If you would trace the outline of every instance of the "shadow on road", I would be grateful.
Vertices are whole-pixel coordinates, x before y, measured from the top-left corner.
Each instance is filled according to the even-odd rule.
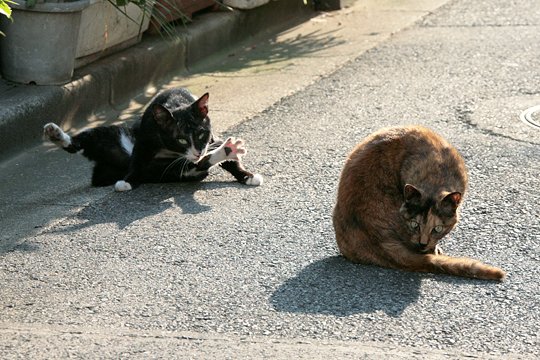
[[[294,37],[289,37],[290,30],[282,33],[279,35],[288,37],[279,41],[277,37],[271,38],[256,46],[255,45],[242,49],[237,49],[237,53],[233,53],[229,54],[230,60],[225,68],[219,70],[225,72],[237,72],[255,64],[263,64],[267,66],[282,62],[299,57],[304,57],[319,53],[323,49],[329,49],[344,43],[344,40],[340,40],[336,34],[337,30],[323,31],[317,30],[304,34],[299,34]]]
[[[196,192],[235,187],[246,188],[233,180],[220,182],[206,180],[196,183],[145,184],[130,193],[115,193],[112,186],[100,188],[90,186],[91,165],[76,156],[68,156],[62,151],[52,147],[49,152],[41,146],[30,150],[22,157],[15,158],[0,164],[0,250],[0,257],[11,252],[34,252],[41,248],[32,238],[41,233],[63,233],[85,229],[93,225],[111,223],[122,229],[138,220],[161,213],[175,206],[179,214],[198,214],[211,210],[209,206],[197,200]],[[61,223],[49,229],[49,224],[56,222],[61,219]]]
[[[316,314],[329,314],[337,316],[347,316],[359,313],[372,313],[381,310],[390,316],[397,317],[411,304],[416,302],[419,296],[421,280],[424,275],[355,264],[349,262],[339,255],[317,261],[304,268],[298,275],[288,280],[277,289],[271,297],[270,302],[276,310],[286,312]]]
[[[199,214],[211,210],[210,206],[199,202],[195,197],[195,192],[238,186],[243,186],[233,182],[204,182],[200,183],[145,184],[135,190],[124,193],[112,192],[98,202],[91,203],[69,218],[75,220],[75,224],[62,227],[54,231],[63,232],[76,232],[95,225],[109,223],[116,224],[118,228],[122,229],[139,220],[159,214],[171,208],[176,207],[180,209],[179,214]]]

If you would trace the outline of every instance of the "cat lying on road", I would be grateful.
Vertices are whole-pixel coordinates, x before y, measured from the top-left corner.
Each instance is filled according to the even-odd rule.
[[[54,123],[49,123],[44,126],[44,136],[67,152],[74,153],[82,151],[82,155],[95,162],[92,178],[92,186],[106,186],[115,184],[115,191],[128,191],[142,183],[193,181],[199,181],[207,177],[209,168],[218,164],[233,175],[239,183],[256,186],[262,184],[263,179],[261,175],[252,173],[244,169],[239,158],[246,153],[243,141],[230,138],[223,142],[213,138],[210,120],[208,116],[208,92],[197,100],[187,89],[177,88],[161,92],[148,105],[141,119],[131,127],[123,126],[105,126],[84,130],[73,137],[67,134]]]

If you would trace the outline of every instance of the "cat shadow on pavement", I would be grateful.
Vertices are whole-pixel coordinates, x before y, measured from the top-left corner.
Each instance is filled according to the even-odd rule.
[[[341,256],[335,256],[322,259],[308,265],[295,276],[284,283],[272,294],[270,301],[275,309],[283,312],[347,316],[359,313],[372,313],[380,310],[393,317],[398,317],[411,304],[415,303],[419,299],[421,280],[425,275],[351,263]]]
[[[77,224],[64,226],[60,231],[65,232],[71,232],[87,228],[94,225],[108,223],[115,223],[120,230],[137,221],[147,217],[159,214],[173,207],[179,207],[179,214],[198,214],[211,210],[210,206],[199,202],[195,197],[195,192],[237,186],[244,186],[233,182],[187,182],[189,183],[145,184],[129,192],[119,193],[111,190],[111,194],[102,199],[98,202],[89,204],[71,217],[77,220]]]

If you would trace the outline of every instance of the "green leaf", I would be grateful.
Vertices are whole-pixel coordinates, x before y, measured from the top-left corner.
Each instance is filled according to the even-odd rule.
[[[129,0],[115,0],[117,6],[126,6],[129,2]]]
[[[8,18],[12,17],[11,16],[11,9],[7,3],[3,0],[0,0],[0,13]]]

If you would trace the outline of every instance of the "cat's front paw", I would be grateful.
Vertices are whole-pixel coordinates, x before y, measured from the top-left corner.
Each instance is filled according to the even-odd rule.
[[[244,141],[240,139],[228,138],[223,145],[223,150],[225,151],[226,159],[231,160],[239,161],[241,156],[245,155],[247,151],[244,147]]]
[[[250,176],[246,179],[245,184],[251,186],[259,186],[263,184],[263,179],[262,175],[258,174],[253,174],[255,175]]]
[[[47,123],[43,129],[43,133],[44,137],[57,145],[62,147],[66,147],[71,144],[71,140],[70,136],[63,132],[60,127],[53,123]]]
[[[132,190],[132,187],[130,183],[123,180],[118,180],[120,181],[117,181],[114,187],[116,192],[123,192]]]

